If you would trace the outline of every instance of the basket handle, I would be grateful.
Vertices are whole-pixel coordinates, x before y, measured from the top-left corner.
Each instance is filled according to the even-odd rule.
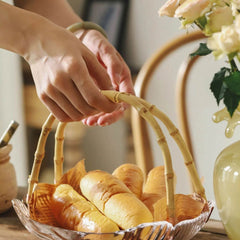
[[[45,147],[47,138],[52,128],[52,126],[55,120],[55,117],[51,114],[50,114],[45,122],[42,127],[41,133],[38,142],[36,152],[35,152],[33,165],[31,173],[28,179],[28,191],[26,199],[27,204],[28,202],[30,197],[33,191],[35,184],[37,184],[41,165],[43,159],[45,155]]]
[[[198,174],[191,154],[188,148],[179,131],[170,119],[161,111],[155,106],[149,103],[143,99],[127,93],[122,93],[114,91],[109,90],[105,90],[101,92],[112,101],[116,103],[121,102],[125,102],[133,106],[138,111],[141,116],[145,118],[145,116],[141,113],[145,112],[149,112],[160,120],[167,128],[170,134],[174,139],[178,146],[181,151],[184,158],[184,162],[187,168],[190,175],[191,181],[193,184],[195,192],[206,200],[205,191]],[[155,127],[153,124],[152,126],[154,129]],[[168,166],[165,164],[166,168]]]
[[[66,122],[59,122],[57,128],[55,135],[55,141],[54,160],[54,182],[55,184],[59,181],[63,174],[63,166],[64,156],[63,151],[64,135],[64,131],[67,124]]]
[[[196,168],[190,151],[182,136],[179,131],[173,123],[168,117],[168,116],[156,107],[157,106],[152,105],[143,99],[142,98],[138,98],[141,103],[156,117],[165,125],[170,135],[174,140],[178,146],[182,154],[184,159],[184,163],[190,175],[191,181],[193,185],[194,189],[194,191],[206,200],[205,191],[204,187],[203,187]]]
[[[174,189],[172,161],[168,145],[165,137],[161,128],[154,117],[154,116],[161,120],[167,128],[170,134],[174,139],[178,145],[184,157],[185,164],[190,174],[191,180],[194,186],[195,192],[205,199],[206,199],[205,192],[198,175],[191,155],[184,141],[179,132],[179,131],[166,115],[154,106],[142,99],[130,94],[106,90],[101,92],[112,101],[116,103],[123,102],[127,103],[133,106],[144,119],[149,122],[157,137],[157,141],[162,151],[164,160],[165,170],[166,193],[167,203],[167,211],[169,220],[173,223],[175,219],[174,196]],[[55,118],[51,113],[43,125],[36,151],[32,171],[28,179],[29,187],[28,185],[27,204],[33,190],[36,183],[37,185],[41,164],[45,154],[45,144]],[[64,131],[67,123],[59,122],[57,128],[55,136],[54,168],[54,182],[56,183],[61,177],[63,173],[63,151]]]

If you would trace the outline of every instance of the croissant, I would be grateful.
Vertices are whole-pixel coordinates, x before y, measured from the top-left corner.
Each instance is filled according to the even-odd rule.
[[[138,198],[141,198],[142,193],[142,189],[144,180],[144,175],[142,171],[138,166],[134,164],[126,163],[127,164],[123,164],[117,168],[116,168],[112,174],[112,175],[116,177],[124,183]]]
[[[125,184],[111,174],[100,170],[96,170],[88,172],[81,180],[80,183],[80,187],[83,194],[86,198],[90,201],[102,212],[109,218],[119,225],[123,229],[127,229],[138,225],[145,222],[153,222],[153,217],[151,213],[147,207],[133,194]]]
[[[59,225],[64,228],[78,231],[89,232],[101,233],[114,232],[119,230],[118,226],[111,220],[102,214],[93,204],[88,201],[74,190],[70,185],[64,184],[60,184],[56,189],[53,195],[53,206],[52,211]]]

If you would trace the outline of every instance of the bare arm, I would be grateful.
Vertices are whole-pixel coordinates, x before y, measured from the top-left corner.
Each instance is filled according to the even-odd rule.
[[[107,125],[116,121],[123,115],[124,107],[117,110],[113,111],[117,106],[100,94],[99,89],[114,89],[125,92],[134,93],[130,72],[126,64],[116,50],[107,40],[102,34],[95,30],[81,30],[76,33],[76,37],[64,28],[76,22],[83,21],[74,12],[66,0],[15,0],[16,7],[1,2],[0,11],[4,11],[0,15],[0,47],[16,52],[25,58],[30,65],[39,98],[43,101],[50,111],[61,121],[74,121],[84,119],[84,123],[88,125]]]

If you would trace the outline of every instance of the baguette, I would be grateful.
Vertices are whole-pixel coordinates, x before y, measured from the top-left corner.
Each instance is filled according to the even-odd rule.
[[[124,164],[115,169],[112,175],[116,177],[124,183],[138,198],[141,198],[142,193],[142,189],[144,180],[144,175],[142,171],[138,166],[134,164],[127,163],[125,164]]]
[[[52,210],[56,220],[60,226],[64,228],[78,231],[89,232],[101,233],[114,232],[119,230],[118,226],[111,220],[102,214],[95,206],[80,195],[69,185],[63,184],[57,187],[53,195],[53,201],[54,207]]]
[[[80,183],[80,187],[83,194],[86,198],[90,201],[102,212],[109,218],[119,225],[121,229],[127,229],[138,225],[145,222],[153,222],[153,217],[151,213],[148,209],[129,189],[125,184],[111,174],[100,170],[96,170],[88,172],[81,180]]]

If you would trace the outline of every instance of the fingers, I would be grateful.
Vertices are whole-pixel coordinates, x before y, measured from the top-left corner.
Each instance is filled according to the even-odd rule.
[[[104,96],[101,93],[99,88],[93,79],[89,74],[87,66],[85,62],[81,62],[81,66],[86,66],[81,68],[77,68],[73,70],[75,71],[69,71],[71,78],[84,99],[87,103],[89,105],[96,109],[100,112],[110,112],[114,111],[117,106],[117,105],[113,103]],[[111,83],[107,74],[103,74],[102,72],[104,72],[101,66],[97,66],[100,65],[96,59],[95,61],[91,63],[94,64],[99,70],[99,75],[97,81],[103,83],[101,84],[105,87],[102,89],[112,89]],[[79,79],[83,79],[80,82]],[[106,80],[107,78],[108,82]]]
[[[65,106],[68,102],[68,106],[71,110],[73,108],[83,116],[85,117],[91,115],[95,114],[100,111],[95,108],[89,105],[82,96],[81,94],[76,87],[73,81],[66,76],[61,76],[63,77],[56,78],[55,77],[53,86],[54,84],[55,93],[54,95],[49,91],[48,95],[53,99],[57,99],[55,101],[61,106]],[[78,121],[76,120],[81,120],[83,117],[77,119],[77,115],[76,114],[74,118],[74,115],[70,114],[73,120]],[[69,112],[69,109],[64,108],[65,112]],[[56,91],[57,89],[59,92],[58,94]],[[62,95],[64,95],[64,99]],[[65,104],[64,102],[65,99]],[[71,104],[72,106],[69,105]]]
[[[59,121],[66,122],[72,121],[72,119],[57,105],[51,98],[45,97],[44,99],[40,98],[43,102],[49,111],[53,113],[53,114]]]
[[[130,70],[125,62],[121,56],[116,50],[113,46],[106,42],[104,42],[99,50],[99,52],[97,56],[100,62],[104,62],[103,63],[106,67],[108,73],[111,78],[112,82],[115,87],[116,90],[130,93],[134,94],[134,90],[131,75]]]
[[[82,120],[83,124],[90,126],[107,126],[117,121],[124,116],[125,109],[122,105],[119,104],[121,107],[117,110],[111,113],[100,113],[93,116],[88,117]]]

